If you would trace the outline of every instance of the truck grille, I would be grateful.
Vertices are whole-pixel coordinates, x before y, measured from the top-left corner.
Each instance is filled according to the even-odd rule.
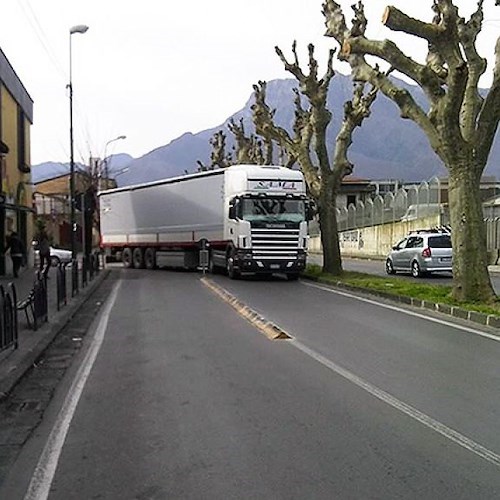
[[[299,230],[291,229],[252,229],[251,232],[253,257],[256,259],[267,260],[284,260],[297,259],[299,240]]]

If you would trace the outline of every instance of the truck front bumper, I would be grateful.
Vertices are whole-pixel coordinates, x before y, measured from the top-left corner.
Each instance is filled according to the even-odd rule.
[[[262,259],[246,254],[238,254],[235,263],[241,273],[247,273],[270,274],[275,273],[297,273],[305,269],[306,263],[306,253],[301,253],[296,258],[282,259],[274,259],[270,258]]]

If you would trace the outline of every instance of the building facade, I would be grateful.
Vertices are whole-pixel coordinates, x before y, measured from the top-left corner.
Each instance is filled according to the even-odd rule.
[[[33,199],[36,210],[37,218],[43,220],[53,244],[57,247],[71,249],[70,202],[70,174],[64,174],[59,176],[41,181],[34,185]],[[75,187],[75,215],[76,229],[75,238],[76,248],[78,252],[95,248],[99,243],[99,228],[97,191],[116,187],[116,180],[109,178],[103,179],[97,176],[90,175],[87,171],[78,169],[74,173]]]
[[[33,101],[4,54],[0,48],[0,140],[2,145],[0,179],[0,275],[4,275],[10,272],[10,259],[5,259],[6,236],[15,230],[19,235],[30,251],[33,234],[33,214],[31,181],[30,132],[30,127],[33,122]]]

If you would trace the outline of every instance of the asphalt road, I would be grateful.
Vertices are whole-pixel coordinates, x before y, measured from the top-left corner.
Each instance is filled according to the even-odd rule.
[[[34,473],[31,463],[45,445],[45,462],[40,461],[30,498],[42,498],[39,491],[47,491],[49,499],[281,499],[436,498],[443,499],[498,498],[500,494],[500,436],[497,431],[500,412],[498,396],[500,344],[496,340],[453,326],[304,283],[276,279],[233,281],[221,276],[213,278],[256,310],[289,331],[294,340],[270,341],[202,284],[195,273],[123,270],[117,287],[86,338],[86,347],[54,400],[42,424],[15,466],[16,484],[8,484],[10,498],[21,498]]]
[[[354,271],[361,272],[378,276],[387,276],[384,265],[384,260],[342,258],[343,269],[347,271]],[[434,284],[440,284],[451,285],[452,281],[452,274],[447,272],[435,273],[416,279],[412,277],[410,273],[398,273],[392,276],[399,279],[403,279]],[[490,272],[490,278],[494,289],[497,294],[500,294],[500,274]],[[313,264],[322,265],[322,255],[318,254],[312,254],[308,256],[308,262]]]

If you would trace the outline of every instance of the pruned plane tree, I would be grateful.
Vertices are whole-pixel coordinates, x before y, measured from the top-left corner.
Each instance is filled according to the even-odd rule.
[[[354,14],[349,24],[340,5],[332,0],[326,0],[323,5],[327,36],[335,39],[341,48],[338,54],[339,59],[348,62],[355,80],[373,85],[398,106],[402,118],[414,121],[425,133],[433,150],[447,168],[449,180],[449,203],[454,257],[453,262],[453,296],[460,301],[493,301],[495,297],[487,269],[486,237],[480,194],[480,182],[497,131],[500,114],[500,37],[491,49],[495,51],[492,85],[484,97],[479,91],[479,81],[487,68],[487,61],[477,51],[476,42],[483,25],[483,0],[478,1],[476,11],[467,20],[461,17],[457,6],[450,0],[435,0],[428,6],[434,12],[430,23],[413,18],[393,6],[386,7],[381,23],[392,31],[405,33],[426,41],[428,49],[425,61],[420,62],[405,53],[391,40],[373,40],[366,37],[367,22],[362,1],[352,6]],[[366,57],[373,56],[378,64],[386,63],[390,68],[403,74],[421,87],[428,100],[429,108],[425,110],[417,104],[408,91],[396,85],[387,73],[382,73]]]

